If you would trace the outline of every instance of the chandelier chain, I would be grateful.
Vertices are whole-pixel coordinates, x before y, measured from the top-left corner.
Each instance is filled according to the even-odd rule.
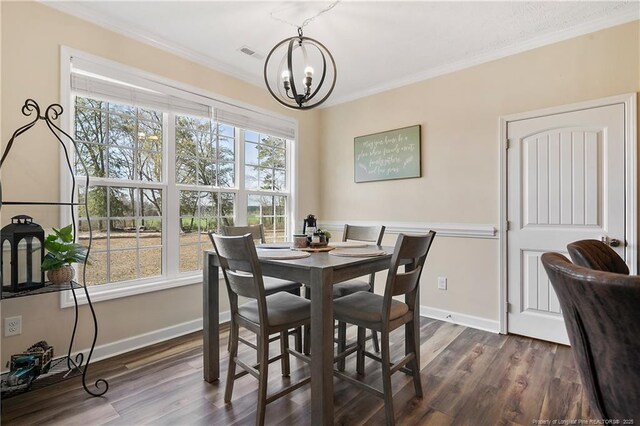
[[[294,27],[298,29],[299,33],[301,33],[303,28],[321,15],[333,9],[341,0],[337,0],[332,3],[326,8],[322,10],[315,15],[311,17],[306,19],[299,25],[280,18],[275,16],[274,17],[274,12],[270,12],[270,17],[275,20],[280,22]]]

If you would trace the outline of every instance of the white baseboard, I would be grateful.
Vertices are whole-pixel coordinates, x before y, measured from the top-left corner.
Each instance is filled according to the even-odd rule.
[[[138,349],[198,331],[203,329],[203,320],[201,318],[172,326],[117,341],[95,347],[91,362],[93,362],[109,358]],[[230,321],[230,312],[226,311],[219,314],[219,322],[224,323]],[[84,350],[85,356],[88,350]]]
[[[500,329],[500,325],[498,320],[491,320],[471,315],[463,314],[422,305],[420,307],[420,316],[431,318],[443,321],[461,325],[477,329],[494,333],[499,333]]]
[[[116,356],[134,350],[142,348],[203,329],[203,319],[194,320],[146,333],[106,344],[97,346],[94,351],[91,362],[94,362]],[[425,306],[420,306],[420,315],[426,317],[457,324],[494,333],[499,333],[499,323],[498,321]],[[230,312],[226,311],[219,314],[219,320],[221,324],[230,320]]]
[[[194,320],[146,333],[109,343],[97,346],[94,350],[91,361],[92,363],[119,355],[131,351],[149,346],[187,334],[201,330],[203,326],[202,318]],[[486,331],[495,333],[499,333],[499,322],[496,320],[490,320],[474,316],[439,309],[426,306],[420,306],[420,315],[426,317],[436,319]],[[226,311],[219,314],[219,322],[224,323],[230,321],[230,312]],[[82,351],[87,355],[87,349]],[[73,357],[77,352],[72,353]]]

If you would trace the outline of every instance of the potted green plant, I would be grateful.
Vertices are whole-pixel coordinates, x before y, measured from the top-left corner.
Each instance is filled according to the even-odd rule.
[[[319,234],[320,243],[321,245],[325,245],[326,246],[329,242],[330,236],[331,238],[331,232],[319,229],[317,231],[318,236]]]
[[[53,228],[53,234],[47,235],[44,244],[47,253],[44,258],[41,267],[42,270],[47,272],[47,279],[53,284],[61,284],[70,282],[73,279],[75,272],[71,265],[74,263],[80,263],[84,262],[87,256],[87,249],[81,245],[77,244],[73,242],[73,233],[72,224],[60,229]]]

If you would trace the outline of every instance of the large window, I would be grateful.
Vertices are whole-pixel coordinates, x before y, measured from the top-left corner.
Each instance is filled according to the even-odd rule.
[[[223,225],[264,223],[267,241],[287,241],[291,196],[288,190],[290,140],[215,121],[213,117],[180,114],[173,111],[135,106],[122,101],[104,101],[76,93],[74,127],[77,146],[75,173],[78,178],[85,176],[85,167],[90,179],[90,187],[87,195],[81,187],[78,192],[79,202],[87,200],[93,236],[90,264],[87,270],[87,284],[96,286],[113,283],[134,285],[154,279],[168,279],[186,274],[200,274],[204,250],[212,249],[208,232],[218,232]],[[78,210],[79,241],[86,244],[88,236],[86,213],[82,205]]]
[[[79,188],[79,201],[83,202],[87,196],[93,234],[91,263],[87,271],[87,284],[93,285],[147,278],[162,275],[162,190],[155,185],[162,183],[163,138],[162,113],[120,104],[90,99],[78,96],[75,100],[75,136],[78,148],[75,164],[76,175],[85,176],[85,171],[78,159],[82,159],[87,172],[93,179],[88,195],[83,193],[84,187]],[[79,242],[86,244],[89,229],[83,205],[78,212]]]
[[[249,191],[247,207],[247,219],[249,224],[263,223],[265,231],[265,237],[268,242],[277,242],[286,241],[287,217],[287,195],[275,195],[281,192],[286,192],[287,186],[287,143],[285,139],[250,131],[244,131],[245,173],[245,186]],[[272,193],[266,196],[265,192]]]
[[[211,247],[207,233],[219,230],[221,226],[232,226],[235,221],[234,211],[236,194],[224,190],[235,186],[236,142],[236,128],[217,123],[210,119],[176,115],[175,119],[176,149],[176,183],[179,191],[180,237],[180,272],[197,270],[202,267],[202,251]],[[212,188],[220,188],[213,192]]]

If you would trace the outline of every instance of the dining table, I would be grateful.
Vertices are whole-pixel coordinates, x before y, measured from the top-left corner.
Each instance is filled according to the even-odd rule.
[[[285,260],[259,258],[263,275],[302,283],[311,291],[311,315],[310,324],[311,346],[311,420],[313,424],[332,425],[334,410],[333,405],[334,333],[333,305],[332,286],[337,283],[388,269],[394,248],[385,246],[371,246],[384,251],[384,254],[368,257],[346,257],[334,255],[329,252],[316,252],[305,258]],[[220,280],[219,273],[220,263],[214,250],[204,252],[203,285],[204,374],[204,380],[211,383],[220,379],[220,357],[219,316],[220,312],[219,293]]]

